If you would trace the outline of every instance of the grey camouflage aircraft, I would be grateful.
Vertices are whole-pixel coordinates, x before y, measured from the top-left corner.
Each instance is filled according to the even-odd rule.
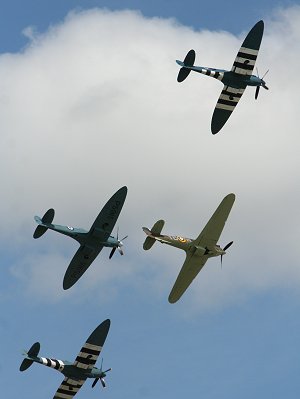
[[[64,277],[63,286],[65,290],[73,286],[85,272],[99,254],[103,247],[108,247],[112,248],[109,256],[110,260],[117,248],[121,255],[123,255],[123,241],[127,236],[119,240],[117,232],[117,238],[110,235],[118,218],[126,198],[128,188],[124,186],[117,191],[108,201],[103,208],[94,222],[89,231],[87,231],[81,228],[77,228],[52,224],[55,212],[52,208],[47,211],[41,219],[38,215],[34,218],[38,225],[33,235],[35,239],[40,237],[49,229],[68,236],[79,242],[80,246],[70,263]]]
[[[23,354],[27,357],[21,362],[20,371],[24,371],[30,367],[33,363],[38,363],[57,370],[62,373],[65,377],[58,389],[53,399],[72,399],[85,382],[87,378],[93,378],[92,388],[94,387],[99,380],[104,388],[106,385],[104,378],[106,377],[106,373],[111,370],[110,368],[104,371],[102,369],[102,362],[100,369],[94,366],[105,342],[110,326],[110,320],[108,319],[100,324],[91,334],[77,356],[74,362],[65,361],[49,358],[39,357],[40,343],[38,342],[34,343],[30,349]]]
[[[224,125],[242,96],[247,86],[256,86],[255,99],[257,99],[259,92],[261,86],[268,91],[264,78],[268,71],[261,78],[252,74],[262,39],[264,28],[264,24],[262,20],[255,24],[246,37],[237,55],[230,71],[206,67],[194,66],[195,56],[195,50],[190,50],[183,61],[175,60],[181,67],[177,79],[178,83],[184,81],[192,70],[193,71],[210,76],[221,81],[224,85],[223,89],[217,103],[212,117],[211,128],[212,134],[218,133]]]
[[[143,226],[143,231],[146,233],[147,237],[143,245],[144,250],[149,250],[156,241],[184,250],[186,253],[186,258],[175,283],[172,289],[168,299],[170,303],[174,303],[178,301],[200,271],[203,267],[208,259],[212,257],[221,256],[221,265],[223,256],[228,248],[233,244],[233,240],[222,249],[217,243],[221,234],[232,207],[235,200],[235,196],[232,192],[224,198],[202,231],[196,239],[185,238],[180,236],[174,236],[162,235],[161,232],[164,225],[164,220],[160,220],[155,223],[151,230]]]

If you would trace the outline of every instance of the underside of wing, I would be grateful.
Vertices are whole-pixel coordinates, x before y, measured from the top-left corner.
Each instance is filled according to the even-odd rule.
[[[194,245],[209,249],[210,248],[217,244],[226,222],[235,200],[235,195],[232,193],[226,196],[222,201],[200,234],[192,243]]]
[[[263,21],[258,21],[255,25],[250,31],[246,37],[237,55],[233,65],[231,71],[241,75],[251,75],[254,67],[260,46],[263,34],[264,29],[264,25]]]
[[[93,368],[96,362],[101,351],[107,336],[110,326],[110,321],[111,320],[107,319],[98,326],[89,337],[77,356],[73,365],[79,368],[84,370],[88,370]]]
[[[219,132],[226,122],[235,108],[241,97],[244,92],[245,88],[239,88],[239,89],[224,85],[223,89],[216,105],[213,115],[211,125],[211,130],[213,135]]]
[[[73,398],[82,386],[84,383],[86,379],[76,380],[66,377],[61,384],[58,389],[53,399],[69,399]]]
[[[205,264],[209,256],[204,255],[200,257],[191,254],[187,254],[185,261],[182,267],[174,285],[169,296],[168,300],[170,303],[174,303],[178,301],[200,271]]]
[[[102,250],[103,246],[97,247],[97,250],[86,245],[81,245],[75,254],[68,267],[65,274],[63,282],[63,287],[65,290],[70,288],[76,283],[89,267],[94,260],[98,255],[101,250]]]
[[[93,236],[96,236],[99,241],[106,241],[110,235],[113,229],[118,218],[126,198],[127,192],[127,188],[128,187],[124,186],[117,191],[107,202],[101,211],[91,227],[90,232]]]

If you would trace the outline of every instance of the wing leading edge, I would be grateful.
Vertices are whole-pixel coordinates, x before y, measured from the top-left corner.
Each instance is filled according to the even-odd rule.
[[[216,244],[219,239],[234,202],[236,196],[232,193],[226,196],[222,201],[204,228],[200,234],[191,244],[193,246],[199,246],[205,248],[211,248]],[[186,258],[169,296],[168,300],[171,304],[177,302],[189,286],[205,264],[209,256],[205,255],[200,256],[196,255],[192,252],[187,252]]]

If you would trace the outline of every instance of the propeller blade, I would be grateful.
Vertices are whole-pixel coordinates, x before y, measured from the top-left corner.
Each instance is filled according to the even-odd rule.
[[[255,99],[259,98],[258,97],[259,92],[260,88],[260,86],[257,86],[256,88],[255,95]]]
[[[269,90],[269,88],[265,85],[267,84],[263,84],[262,87],[267,90]]]
[[[221,256],[221,268],[222,270],[222,265],[223,253]]]
[[[124,253],[121,247],[119,245],[118,250],[120,254],[120,255],[124,255]]]
[[[121,242],[127,238],[128,238],[128,235],[127,235],[120,240]]]
[[[98,381],[99,379],[100,378],[96,378],[93,382],[92,384],[92,388],[94,388],[94,387]]]
[[[115,247],[113,248],[112,249],[112,250],[109,256],[109,259],[111,259],[114,254],[116,250],[116,247]]]
[[[108,369],[103,372],[104,374],[107,373],[107,372],[112,370],[112,368],[110,368]]]
[[[263,80],[265,76],[266,76],[269,71],[269,68],[265,73],[261,79]]]
[[[104,378],[100,378],[101,383],[104,389],[106,386],[106,384]]]
[[[229,242],[223,249],[225,252],[227,248],[228,249],[233,243],[233,241]]]

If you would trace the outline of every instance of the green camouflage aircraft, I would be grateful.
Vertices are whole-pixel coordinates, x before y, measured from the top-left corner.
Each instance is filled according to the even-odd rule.
[[[268,71],[261,78],[252,74],[262,39],[264,28],[264,22],[261,20],[252,28],[243,42],[230,71],[206,67],[194,66],[195,56],[195,50],[190,50],[183,61],[175,60],[181,67],[177,79],[178,83],[184,81],[192,70],[193,71],[210,76],[221,81],[224,85],[223,89],[219,98],[213,114],[211,125],[211,130],[213,134],[218,133],[224,125],[242,96],[247,86],[256,86],[255,99],[257,99],[259,92],[261,86],[268,91],[264,78]]]
[[[39,357],[40,343],[38,342],[34,343],[28,352],[23,353],[26,357],[21,364],[20,371],[24,371],[30,367],[35,362],[60,371],[65,377],[58,389],[53,399],[70,399],[74,397],[86,380],[88,378],[93,378],[92,388],[94,387],[99,379],[103,387],[106,386],[104,378],[110,369],[103,371],[102,368],[102,362],[100,370],[94,366],[105,342],[110,326],[110,320],[108,319],[100,324],[91,334],[77,356],[74,363],[50,358]]]
[[[185,238],[180,236],[174,236],[162,235],[161,232],[164,225],[164,220],[160,220],[155,223],[151,230],[143,226],[143,231],[146,233],[147,237],[143,245],[144,250],[149,250],[156,241],[184,250],[186,253],[186,258],[175,283],[172,289],[168,299],[170,303],[174,303],[178,301],[183,294],[203,267],[208,259],[211,257],[221,256],[221,265],[222,263],[222,258],[226,253],[225,251],[233,244],[233,240],[222,249],[217,243],[221,234],[232,207],[235,200],[235,196],[232,192],[224,198],[202,231],[196,239]]]
[[[128,188],[124,186],[117,191],[108,201],[103,208],[94,222],[89,231],[87,231],[81,228],[77,228],[52,224],[55,212],[52,208],[47,211],[42,218],[35,216],[34,218],[38,225],[33,235],[35,239],[40,237],[49,229],[53,230],[62,234],[69,236],[79,242],[80,246],[70,263],[64,277],[63,286],[65,290],[73,286],[85,272],[101,251],[103,247],[108,247],[112,248],[109,258],[110,260],[117,248],[121,255],[123,255],[123,241],[127,236],[119,240],[117,232],[117,238],[110,235],[118,218],[126,198]]]

